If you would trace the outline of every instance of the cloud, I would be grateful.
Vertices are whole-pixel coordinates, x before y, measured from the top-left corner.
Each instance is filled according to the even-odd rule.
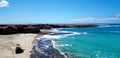
[[[0,7],[8,7],[9,6],[9,2],[5,0],[1,0],[0,3]]]
[[[72,19],[70,21],[78,23],[120,23],[120,14],[118,14],[118,15],[106,17],[88,17],[84,18]]]
[[[116,17],[120,18],[120,14],[117,14]]]

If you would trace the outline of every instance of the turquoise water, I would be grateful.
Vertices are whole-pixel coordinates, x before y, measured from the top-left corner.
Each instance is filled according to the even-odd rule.
[[[109,28],[107,25],[107,27],[103,26],[105,27],[89,28],[62,28],[57,30],[61,31],[76,32],[80,33],[81,34],[77,34],[68,36],[62,37],[56,40],[55,39],[56,44],[60,45],[62,46],[57,46],[57,47],[60,51],[68,54],[70,58],[120,58],[120,27],[119,25],[117,26],[112,25],[112,27],[110,24]]]

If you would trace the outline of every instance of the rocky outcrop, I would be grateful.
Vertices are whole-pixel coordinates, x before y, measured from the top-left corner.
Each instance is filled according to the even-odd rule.
[[[39,33],[39,31],[40,33],[39,28],[33,27],[16,27],[6,26],[8,27],[4,27],[0,28],[0,34],[11,34],[24,33]]]
[[[8,24],[4,25],[6,24],[1,24],[0,27],[0,34],[10,34],[23,33],[40,33],[40,29],[46,29],[59,28],[85,28],[96,27],[97,25],[90,24],[86,25],[78,24],[20,24],[22,25],[16,24],[17,25],[13,24]]]
[[[37,45],[34,45],[32,50],[31,53],[30,58],[65,58],[65,56],[61,54],[58,50],[53,47],[53,45],[52,40],[49,40],[44,38],[40,38],[40,40],[35,40],[38,42],[36,43],[37,42],[33,43]]]
[[[33,25],[27,24],[29,25],[0,25],[0,34],[11,34],[24,33],[40,33],[40,29],[51,29],[51,27],[50,26],[40,25]]]

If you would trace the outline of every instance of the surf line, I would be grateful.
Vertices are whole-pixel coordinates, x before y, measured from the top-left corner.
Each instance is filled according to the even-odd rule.
[[[32,58],[38,57],[42,57],[43,58],[48,57],[46,58],[55,57],[64,58],[68,58],[66,53],[59,52],[61,51],[59,50],[55,47],[56,45],[54,39],[59,39],[59,38],[71,35],[77,34],[79,33],[74,32],[62,31],[56,30],[58,29],[55,29],[51,30],[42,30],[42,31],[44,34],[42,36],[38,37],[36,42],[38,43],[33,47],[33,51],[34,51],[32,55],[34,57]],[[36,54],[37,54],[37,55],[36,56]]]

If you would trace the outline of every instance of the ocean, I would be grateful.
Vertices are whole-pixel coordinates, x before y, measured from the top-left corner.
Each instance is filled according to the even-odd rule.
[[[67,54],[65,55],[69,58],[120,58],[120,25],[118,24],[106,24],[102,25],[98,26],[100,27],[88,28],[62,28],[54,29],[54,31],[58,32],[62,32],[66,34],[49,35],[44,35],[44,37],[46,37],[52,40],[55,48],[59,50],[62,53]]]

